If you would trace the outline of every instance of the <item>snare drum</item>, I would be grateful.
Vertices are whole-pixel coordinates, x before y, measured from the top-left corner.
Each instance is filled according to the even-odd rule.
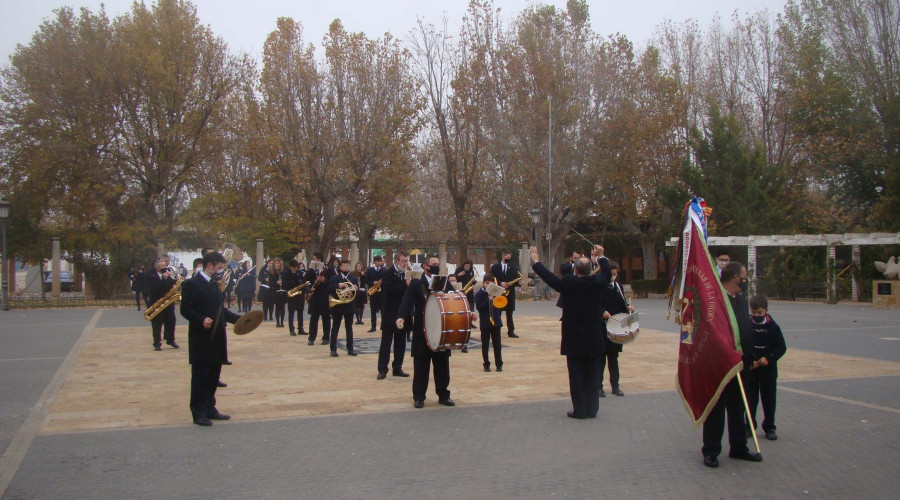
[[[607,321],[607,335],[609,340],[618,344],[625,344],[634,341],[639,334],[638,313],[622,313],[611,316]]]
[[[425,335],[428,347],[433,351],[440,351],[452,349],[460,349],[468,343],[471,332],[471,312],[466,295],[458,291],[452,291],[447,293],[439,292],[430,294],[427,300],[424,311],[424,319]]]

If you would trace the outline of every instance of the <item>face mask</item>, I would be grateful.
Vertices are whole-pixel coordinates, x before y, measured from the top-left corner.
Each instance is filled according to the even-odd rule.
[[[429,270],[431,275],[438,275],[440,271],[440,266],[438,265],[436,266],[430,266]]]
[[[224,275],[224,270],[220,270],[212,275],[211,277],[211,281],[217,281],[221,280]]]
[[[746,292],[748,287],[748,282],[744,281],[742,281],[739,285],[742,292]]]
[[[510,260],[510,258],[508,257],[504,258],[503,261],[504,263],[508,263]]]
[[[766,317],[764,316],[751,316],[751,320],[754,324],[761,325],[765,323],[766,321]]]

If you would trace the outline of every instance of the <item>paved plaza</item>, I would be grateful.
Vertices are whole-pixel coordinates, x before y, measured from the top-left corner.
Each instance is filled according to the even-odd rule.
[[[727,459],[727,441],[719,470],[702,466],[700,430],[694,428],[674,388],[678,327],[666,320],[664,299],[635,300],[641,315],[642,335],[620,356],[624,397],[604,397],[597,420],[577,421],[564,417],[570,407],[564,358],[559,355],[559,310],[547,301],[517,304],[517,339],[503,338],[504,372],[484,373],[479,346],[451,356],[451,390],[457,407],[439,407],[431,385],[425,409],[412,409],[411,378],[375,379],[377,335],[368,333],[369,321],[355,329],[361,356],[329,358],[327,346],[311,345],[269,322],[245,337],[229,336],[229,354],[235,365],[224,367],[218,407],[234,418],[205,429],[192,425],[188,408],[189,376],[185,320],[179,316],[176,336],[183,349],[153,352],[149,324],[133,309],[16,310],[0,313],[0,442],[0,493],[3,498],[352,498],[588,498],[795,498],[896,497],[900,434],[900,310],[878,311],[867,305],[773,302],[770,311],[783,328],[789,351],[779,364],[778,441],[760,440],[764,461],[758,464]],[[403,366],[411,373],[411,358]]]

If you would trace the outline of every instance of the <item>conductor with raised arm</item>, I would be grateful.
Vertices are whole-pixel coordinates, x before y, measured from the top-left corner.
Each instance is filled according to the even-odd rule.
[[[608,260],[603,254],[603,246],[595,245],[594,250],[598,256],[599,272],[591,273],[591,260],[583,257],[574,261],[574,274],[557,277],[540,262],[536,246],[530,246],[530,253],[533,264],[532,268],[548,285],[562,294],[561,342],[561,355],[566,356],[573,410],[566,413],[568,417],[577,419],[596,418],[599,407],[599,397],[601,361],[604,351],[605,325],[601,316],[601,306],[611,274]]]

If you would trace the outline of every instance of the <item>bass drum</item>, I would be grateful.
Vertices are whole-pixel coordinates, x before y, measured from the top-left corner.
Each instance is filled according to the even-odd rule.
[[[459,291],[452,291],[447,293],[440,292],[430,294],[426,302],[424,313],[424,321],[425,335],[428,347],[433,351],[440,351],[452,349],[460,349],[468,344],[471,333],[471,312],[466,295]]]

